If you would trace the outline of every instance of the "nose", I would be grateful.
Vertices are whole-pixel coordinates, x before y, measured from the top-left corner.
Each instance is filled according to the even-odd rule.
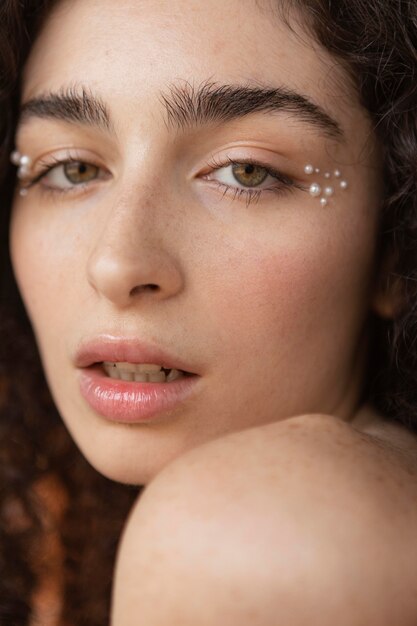
[[[155,299],[167,299],[177,294],[183,289],[184,279],[175,241],[175,235],[164,216],[160,215],[155,205],[149,201],[139,202],[137,193],[134,198],[127,196],[107,208],[105,221],[98,231],[87,262],[87,276],[90,284],[96,292],[119,308],[127,308],[139,299],[151,297]]]

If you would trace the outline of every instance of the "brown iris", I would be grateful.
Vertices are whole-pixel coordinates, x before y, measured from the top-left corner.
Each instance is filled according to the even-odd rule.
[[[245,186],[251,187],[256,186],[263,182],[269,174],[264,167],[263,167],[248,163],[240,163],[232,166],[233,175],[237,181],[241,184]]]
[[[71,183],[75,184],[79,184],[93,180],[97,176],[98,172],[98,167],[87,163],[79,162],[69,162],[64,165],[64,172],[66,177]]]

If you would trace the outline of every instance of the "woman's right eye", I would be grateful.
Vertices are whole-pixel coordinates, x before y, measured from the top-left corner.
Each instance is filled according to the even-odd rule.
[[[85,184],[97,179],[99,176],[100,168],[92,164],[81,161],[69,161],[64,163],[58,164],[51,167],[43,174],[38,177],[38,181],[45,187],[58,190],[65,190],[73,188],[75,186]]]

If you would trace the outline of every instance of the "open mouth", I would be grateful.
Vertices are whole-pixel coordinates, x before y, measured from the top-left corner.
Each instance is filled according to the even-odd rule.
[[[100,366],[107,376],[114,379],[132,382],[151,382],[155,383],[162,382],[172,382],[192,375],[191,373],[181,370],[172,368],[172,369],[165,368],[161,365],[155,364],[136,364],[125,362],[112,362],[105,361],[95,364]]]

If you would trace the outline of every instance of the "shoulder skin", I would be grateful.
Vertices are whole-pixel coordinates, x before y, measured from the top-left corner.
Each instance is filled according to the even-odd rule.
[[[231,434],[194,449],[170,464],[149,484],[132,510],[119,547],[112,601],[112,626],[359,626],[414,626],[417,622],[417,546],[414,538],[417,525],[417,450],[414,462],[412,457],[339,419],[325,415],[306,415]]]

